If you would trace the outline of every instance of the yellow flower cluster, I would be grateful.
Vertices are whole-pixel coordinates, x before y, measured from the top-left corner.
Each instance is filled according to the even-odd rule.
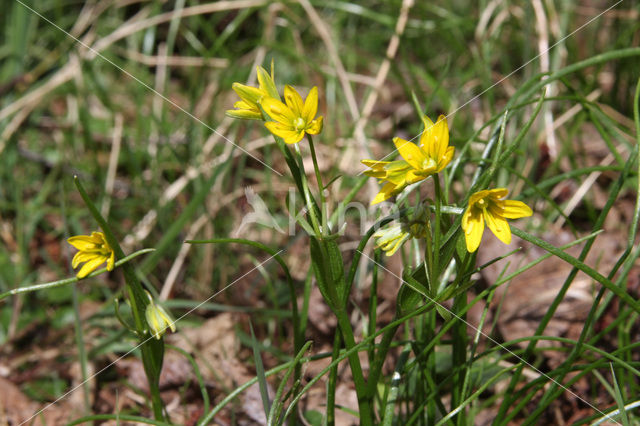
[[[418,145],[397,137],[392,140],[402,159],[395,161],[362,160],[363,164],[370,168],[364,174],[378,179],[383,186],[371,204],[377,204],[398,194],[409,185],[420,181],[442,171],[452,160],[455,148],[449,145],[449,131],[446,117],[441,115],[435,124],[427,117],[423,118],[425,129],[420,138]],[[483,190],[470,195],[468,206],[463,215],[461,225],[464,233],[466,246],[469,252],[476,251],[481,241],[485,224],[503,242],[508,245],[511,241],[511,232],[507,219],[514,219],[533,215],[532,211],[527,205],[520,201],[502,199],[509,193],[504,187],[490,190]],[[374,234],[378,245],[391,256],[406,241],[413,236],[404,225],[395,225]]]
[[[259,87],[255,88],[238,83],[233,83],[233,89],[241,99],[233,105],[236,109],[225,112],[229,116],[235,118],[265,120],[265,127],[274,135],[282,139],[286,144],[294,144],[300,142],[307,133],[313,135],[318,134],[322,131],[323,117],[315,118],[318,107],[318,89],[314,85],[304,102],[301,96],[292,86],[286,85],[284,91],[284,104],[280,99],[274,80],[273,67],[270,75],[264,68],[258,66],[257,72]]]
[[[236,118],[262,120],[269,131],[288,144],[299,143],[307,133],[313,135],[322,132],[323,116],[316,117],[318,106],[318,87],[312,87],[305,101],[293,87],[285,85],[283,103],[274,84],[273,63],[270,75],[263,67],[257,67],[258,87],[252,87],[237,83],[233,83],[233,89],[241,99],[233,105],[236,109],[226,111],[227,115]],[[403,191],[407,186],[421,181],[444,170],[453,158],[455,148],[449,145],[449,130],[446,116],[440,115],[434,124],[427,116],[422,118],[425,128],[420,137],[418,144],[396,137],[393,142],[402,159],[394,161],[386,161],[366,159],[361,162],[369,168],[364,172],[367,176],[377,178],[382,187],[370,204],[376,204],[387,200]],[[514,219],[532,215],[531,209],[523,202],[503,199],[509,192],[503,188],[483,190],[471,195],[461,223],[468,252],[476,251],[482,238],[485,224],[506,245],[511,242],[511,233],[507,219]],[[377,231],[374,236],[377,240],[377,245],[391,255],[406,241],[412,237],[417,238],[424,232],[423,227],[410,229],[403,223]]]

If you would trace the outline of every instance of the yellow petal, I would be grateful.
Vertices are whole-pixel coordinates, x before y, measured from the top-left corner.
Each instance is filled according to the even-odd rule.
[[[514,200],[504,200],[503,203],[502,216],[507,219],[514,219],[531,216],[533,214],[532,209],[523,202]]]
[[[372,199],[371,205],[377,204],[390,198],[398,193],[403,188],[398,189],[393,183],[386,183],[383,187],[373,200]]]
[[[483,235],[484,227],[484,220],[481,212],[469,206],[463,215],[461,224],[464,232],[467,249],[470,253],[475,252],[479,246]]]
[[[74,236],[67,239],[67,242],[77,249],[83,251],[92,249],[96,247],[95,240],[90,236],[81,235],[79,236]]]
[[[392,163],[388,161],[371,160],[367,159],[364,160],[360,160],[362,161],[360,162],[368,167],[373,168],[377,166],[382,166]]]
[[[72,260],[72,267],[73,269],[77,268],[77,266],[92,259],[96,257],[96,254],[92,252],[86,251],[78,251],[74,256]]]
[[[487,190],[481,190],[471,195],[469,199],[468,206],[472,206],[479,201],[479,200],[484,198],[489,195],[489,191]]]
[[[425,130],[425,131],[431,128],[434,124],[431,119],[427,116],[426,115],[422,115],[421,118],[422,119]]]
[[[424,116],[423,122],[425,126],[425,128],[420,137],[419,146],[425,151],[426,155],[432,158],[437,158],[436,154],[435,145],[435,140],[433,136],[435,125],[427,116]]]
[[[364,172],[365,175],[378,178],[383,177],[387,174],[387,172],[384,167],[392,162],[385,161],[369,160],[361,160],[361,163],[373,170],[368,170]]]
[[[412,184],[420,181],[425,179],[429,176],[431,175],[434,170],[422,173],[419,173],[414,170],[408,170],[404,176],[405,183],[408,184]]]
[[[439,172],[443,170],[451,161],[454,155],[455,151],[455,147],[449,146],[446,150],[444,156],[439,159],[438,161],[438,165],[437,172]]]
[[[387,173],[383,170],[373,169],[375,170],[367,170],[363,172],[366,176],[375,178],[380,179],[385,177]]]
[[[386,253],[386,256],[392,256],[402,245],[405,242],[410,238],[410,234],[405,233],[393,241],[390,242],[383,247],[383,249]]]
[[[155,338],[159,340],[163,333],[165,327],[162,323],[162,318],[157,315],[157,312],[153,303],[150,303],[147,307],[145,311],[145,317],[151,333]]]
[[[285,143],[289,144],[293,144],[298,142],[302,139],[304,135],[304,131],[297,131],[291,127],[275,122],[265,122],[265,127],[273,134],[283,139]]]
[[[115,254],[112,250],[111,253],[107,261],[107,269],[108,271],[112,271],[114,269],[115,263]]]
[[[85,277],[98,268],[106,259],[103,257],[95,257],[84,264],[80,270],[77,274],[77,277],[81,279]]]
[[[238,83],[233,83],[232,88],[244,102],[255,106],[260,99],[266,94],[266,92],[257,88],[245,85]]]
[[[502,217],[492,214],[489,209],[484,209],[483,214],[484,218],[489,228],[499,240],[506,244],[511,244],[511,233],[509,225],[507,221]]]
[[[294,132],[294,133],[287,136],[283,137],[284,142],[287,144],[295,144],[299,142],[303,139],[304,135],[304,131],[299,131],[298,133]]]
[[[396,161],[388,162],[388,165],[385,166],[384,169],[391,173],[402,171],[410,169],[410,166],[406,161],[402,160],[398,160]]]
[[[322,130],[323,126],[323,117],[321,116],[316,119],[310,122],[306,129],[306,132],[313,135],[319,134]]]
[[[304,104],[300,95],[292,86],[286,84],[284,91],[284,96],[286,105],[290,108],[294,115],[294,117],[301,117],[303,116],[302,112],[304,108]]]
[[[262,67],[258,65],[257,70],[257,76],[259,84],[260,89],[264,91],[271,97],[280,100],[280,98],[276,88],[275,83],[271,75]]]
[[[427,158],[424,153],[419,147],[412,143],[403,139],[397,137],[392,140],[403,159],[407,161],[412,167],[419,170],[423,169],[423,165]]]
[[[440,160],[440,158],[444,157],[446,151],[449,143],[449,134],[447,121],[445,115],[440,115],[436,123],[433,128],[432,134],[434,142],[434,158]]]
[[[246,102],[241,100],[234,103],[234,108],[239,109],[244,109],[257,111],[256,105],[252,105]]]
[[[157,305],[156,307],[158,311],[158,313],[164,320],[172,332],[176,332],[176,327],[175,322],[166,310],[161,306]]]
[[[292,121],[296,118],[292,111],[284,104],[280,101],[276,99],[268,97],[270,98],[263,98],[261,101],[261,105],[266,113],[274,120],[280,123],[291,125]]]
[[[262,120],[262,116],[261,112],[247,109],[237,109],[235,110],[226,110],[225,115],[234,118],[243,119]]]
[[[302,118],[308,123],[312,122],[316,116],[318,105],[318,90],[315,85],[310,91],[306,99],[305,98],[304,106],[302,112]],[[316,132],[311,134],[317,134]]]
[[[488,194],[491,198],[495,199],[499,199],[504,197],[508,195],[508,189],[504,188],[495,188],[497,189],[488,190]]]

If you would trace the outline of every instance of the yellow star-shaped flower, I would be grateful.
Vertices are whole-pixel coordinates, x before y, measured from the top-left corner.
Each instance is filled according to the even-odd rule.
[[[315,118],[318,107],[318,89],[314,86],[310,91],[304,103],[302,97],[293,87],[286,85],[284,91],[285,104],[272,97],[262,99],[261,104],[266,114],[275,121],[265,122],[265,125],[271,133],[283,139],[286,144],[294,144],[300,141],[306,133],[314,135],[322,131],[323,120],[322,116]]]
[[[428,117],[424,116],[425,130],[420,137],[419,146],[396,136],[393,141],[403,160],[389,162],[385,161],[362,160],[363,164],[372,168],[364,173],[368,176],[377,178],[385,185],[370,204],[375,204],[384,201],[401,192],[407,185],[421,181],[434,174],[442,171],[451,160],[454,154],[455,148],[449,145],[449,132],[446,117],[441,115],[435,124]]]
[[[77,274],[77,278],[84,278],[99,267],[102,263],[107,262],[107,270],[110,271],[114,269],[115,260],[115,256],[114,252],[106,240],[102,232],[92,232],[92,235],[82,235],[70,237],[67,242],[79,250],[72,260],[72,266],[75,270],[82,262],[84,264]]]
[[[468,206],[463,215],[461,225],[464,232],[467,249],[470,253],[476,251],[482,239],[485,223],[498,239],[507,245],[511,242],[511,231],[507,219],[514,219],[531,216],[533,212],[530,207],[521,201],[511,200],[501,200],[508,195],[508,190],[504,188],[498,188],[496,189],[478,191],[470,196]]]

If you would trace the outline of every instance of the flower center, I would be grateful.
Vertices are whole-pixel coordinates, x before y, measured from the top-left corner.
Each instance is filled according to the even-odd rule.
[[[488,204],[484,198],[482,199],[481,199],[476,202],[477,206],[483,209],[489,206],[488,205]]]
[[[302,117],[298,117],[294,119],[293,124],[293,125],[297,132],[298,131],[304,130],[306,124],[304,119]]]
[[[437,165],[433,158],[427,158],[423,160],[422,166],[423,170],[431,169],[437,167]]]

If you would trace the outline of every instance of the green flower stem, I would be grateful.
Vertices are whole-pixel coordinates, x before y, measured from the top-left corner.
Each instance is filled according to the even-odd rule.
[[[378,301],[377,297],[378,277],[378,266],[381,262],[382,250],[379,249],[374,251],[374,258],[372,268],[372,279],[370,291],[369,312],[367,335],[371,335],[375,333],[377,321],[377,313]],[[375,349],[373,346],[369,351],[369,364],[372,365],[375,357]]]
[[[297,155],[297,159],[299,163],[298,167],[300,171],[300,176],[302,185],[303,193],[305,199],[306,207],[308,211],[311,218],[312,225],[317,238],[321,238],[321,234],[320,225],[317,214],[316,207],[310,192],[307,179],[306,174],[304,167],[303,158],[298,144],[296,144],[295,148]]]
[[[144,312],[149,301],[132,265],[128,263],[123,263],[123,273],[131,303],[131,307],[138,339],[141,349],[141,356],[150,391],[154,416],[158,420],[165,420],[163,408],[164,404],[160,396],[159,379],[163,361],[164,351],[164,343],[162,339],[149,339],[146,334],[148,326],[144,317]],[[74,182],[87,207],[102,230],[109,245],[114,251],[116,259],[124,259],[125,255],[110,227],[96,207],[84,188],[77,176],[74,176]]]
[[[319,190],[321,217],[322,228],[321,231],[323,236],[328,236],[327,221],[327,209],[326,202],[324,194],[324,187],[318,164],[314,145],[313,140],[311,135],[307,133],[311,155],[314,167],[317,183]]]
[[[441,194],[441,188],[439,174],[437,173],[433,175],[435,192],[435,218],[433,254],[433,261],[431,282],[436,285],[436,292],[439,287],[438,278],[440,274],[439,267],[440,240],[441,216],[441,205],[442,201]]]
[[[452,357],[453,366],[464,366],[467,362],[466,356],[467,352],[467,342],[468,338],[467,334],[465,314],[457,314],[461,320],[456,320],[453,328]],[[452,397],[452,406],[457,406],[463,402],[465,398],[464,392],[465,372],[468,372],[468,368],[464,369],[462,368],[454,373]],[[453,312],[461,312],[466,311],[467,293],[462,293],[454,298],[453,307]],[[458,419],[458,424],[464,417],[464,412]]]
[[[337,364],[330,370],[327,384],[326,415],[326,426],[335,426],[335,396],[337,384],[337,375],[338,367]],[[335,362],[339,356],[342,343],[341,334],[337,329],[334,338],[332,356],[332,362]]]
[[[433,309],[425,314],[425,341],[432,342],[438,342],[435,331],[437,328],[437,309]],[[430,350],[427,355],[426,364],[427,371],[426,374],[432,382],[437,383],[436,379],[437,375],[436,356],[435,350]],[[431,425],[434,424],[436,419],[438,410],[437,409],[436,398],[429,398],[427,410],[427,424]]]
[[[364,379],[363,373],[357,350],[350,354],[348,358],[352,373],[357,396],[360,418],[360,424],[364,426],[373,425],[371,398],[369,394],[367,385]],[[338,324],[347,350],[349,351],[356,347],[355,339],[353,333],[352,327],[345,309],[342,306],[334,311],[338,320]]]
[[[80,281],[81,279],[74,277],[61,280],[24,287],[16,288],[0,294],[0,300],[1,300],[9,296],[28,292],[58,287]],[[121,266],[136,257],[140,255],[154,251],[155,249],[149,248],[140,250],[115,262],[115,267]],[[84,279],[99,275],[107,271],[106,267],[94,271],[88,275]]]
[[[428,288],[430,296],[435,296],[436,294],[437,287],[432,279],[433,275],[433,244],[432,246],[433,236],[430,216],[427,216],[426,225],[427,229],[426,236],[425,253],[424,260],[427,273]]]
[[[341,213],[343,213],[345,208],[355,197],[359,193],[361,189],[366,183],[369,178],[368,176],[363,176],[352,188],[348,194],[338,203],[337,208],[333,212],[330,217],[329,222],[334,223],[337,219]],[[340,225],[341,224],[337,224],[339,229]]]
[[[371,399],[373,398],[377,389],[377,384],[382,372],[382,368],[394,336],[400,324],[396,324],[395,326],[387,328],[384,333],[375,356],[370,366],[370,372],[368,384],[368,392]],[[369,334],[374,336],[374,333]]]

